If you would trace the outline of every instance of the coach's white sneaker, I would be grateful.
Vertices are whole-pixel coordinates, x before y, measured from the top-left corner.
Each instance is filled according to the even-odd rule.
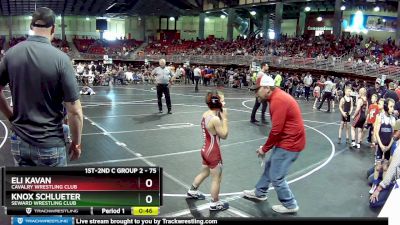
[[[255,199],[262,201],[263,201],[267,200],[268,196],[267,195],[263,196],[257,196],[255,192],[255,189],[251,190],[244,190],[243,193],[245,197]]]
[[[298,205],[296,208],[294,208],[290,209],[285,207],[286,206],[280,205],[275,205],[271,207],[273,208],[272,209],[276,212],[281,213],[296,213],[299,209]]]

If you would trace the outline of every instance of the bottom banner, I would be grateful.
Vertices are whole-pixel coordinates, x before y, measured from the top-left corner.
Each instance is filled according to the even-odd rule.
[[[334,218],[330,219],[320,218],[284,218],[280,219],[272,218],[206,218],[199,219],[193,218],[130,218],[124,218],[95,218],[86,219],[80,218],[75,218],[75,225],[82,224],[110,224],[133,225],[173,225],[177,224],[210,225],[231,225],[237,223],[256,225],[287,225],[299,225],[299,222],[309,225],[335,225],[345,223],[355,225],[388,225],[388,218],[357,218],[359,219],[347,218],[340,219]]]
[[[234,218],[220,218],[216,219],[208,218],[199,219],[193,218],[145,218],[123,217],[110,218],[94,217],[85,218],[69,217],[62,217],[12,217],[12,225],[69,225],[90,224],[94,225],[99,224],[130,225],[163,225],[184,224],[207,225],[230,225],[234,223],[256,224],[265,225],[266,223],[269,225],[297,225],[302,222],[306,223],[308,225],[320,225],[322,224],[335,225],[343,223],[349,223],[353,225],[388,225],[388,218],[284,218],[280,219],[272,218]]]

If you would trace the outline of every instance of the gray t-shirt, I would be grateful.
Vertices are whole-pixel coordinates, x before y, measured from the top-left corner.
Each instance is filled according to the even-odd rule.
[[[163,67],[157,67],[152,71],[152,75],[155,75],[156,77],[156,83],[159,84],[168,84],[170,80],[170,79],[173,75],[170,70],[166,67],[162,68]]]
[[[0,85],[5,86],[9,83],[13,102],[13,115],[10,121],[12,126],[12,130],[22,139],[31,145],[43,148],[58,147],[65,146],[65,141],[63,135],[63,102],[73,102],[79,99],[79,92],[73,67],[71,61],[67,55],[53,46],[47,38],[39,36],[31,36],[25,41],[20,43],[8,50],[0,65]]]

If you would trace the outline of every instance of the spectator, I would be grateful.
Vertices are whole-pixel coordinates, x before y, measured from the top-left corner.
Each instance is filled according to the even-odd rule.
[[[199,91],[198,86],[199,82],[201,78],[201,74],[202,68],[198,66],[196,67],[195,67],[193,71],[193,75],[195,83],[195,92],[198,92]]]
[[[382,169],[385,177],[385,173],[387,169],[390,156],[390,149],[393,142],[392,138],[394,131],[395,120],[392,114],[394,110],[394,99],[387,99],[384,103],[384,112],[377,116],[375,124],[374,135],[376,139],[377,146],[375,162],[375,166],[374,179],[372,187],[369,193],[372,194],[379,183],[378,177]]]
[[[315,85],[313,92],[313,95],[315,99],[313,106],[313,109],[317,109],[316,106],[316,104],[320,97],[320,87],[319,85]]]
[[[312,78],[310,73],[306,73],[308,74],[305,76],[303,81],[305,90],[305,98],[308,102],[309,100],[310,89],[313,82]]]
[[[350,130],[348,126],[348,123],[350,123],[350,116],[353,110],[353,102],[350,96],[351,90],[350,88],[346,88],[345,91],[345,96],[342,98],[341,99],[339,103],[339,110],[341,113],[341,124],[339,128],[338,137],[338,141],[339,145],[341,143],[341,139],[342,129],[345,128],[346,132],[346,143],[349,143],[350,134]]]
[[[373,94],[376,94],[378,98],[378,100],[384,96],[386,92],[385,88],[383,86],[382,88],[381,82],[382,82],[380,78],[377,78],[375,82],[375,83],[374,87],[369,88],[367,92],[368,105],[369,104],[371,103],[371,98]]]
[[[282,79],[282,77],[279,72],[278,72],[275,77],[274,79],[275,83],[276,88],[277,87],[281,87]]]
[[[375,147],[375,135],[373,135],[373,131],[375,122],[378,115],[380,115],[381,111],[380,113],[381,110],[379,106],[376,101],[377,101],[377,95],[375,94],[373,94],[371,98],[371,104],[368,109],[367,114],[367,125],[366,129],[369,129],[369,132],[367,140],[371,145],[371,148]]]
[[[390,98],[393,99],[396,104],[399,100],[399,98],[396,92],[395,91],[396,87],[394,82],[390,82],[389,84],[389,88],[384,95],[383,99],[384,98],[386,99]]]
[[[386,174],[373,193],[370,197],[370,207],[373,208],[377,208],[382,207],[385,203],[393,188],[396,183],[396,180],[400,178],[400,169],[399,171],[400,165],[400,145],[398,142],[399,136],[399,132],[395,132],[397,133],[394,137],[394,142],[395,140],[397,146],[392,155],[389,166],[387,170]],[[399,121],[397,121],[394,129],[399,130]]]
[[[262,123],[266,123],[266,120],[265,115],[268,104],[266,101],[264,101],[260,102],[260,98],[256,97],[254,106],[253,107],[251,115],[250,122],[253,123],[260,122],[255,118],[257,110],[260,106],[261,105],[262,105],[262,109],[261,116]],[[261,65],[261,69],[258,73],[257,75],[257,79],[265,75],[267,76],[271,76],[266,74],[268,71],[269,67],[267,63],[265,62],[264,61]],[[250,89],[256,89],[254,88],[256,87],[252,88]]]
[[[93,95],[97,94],[93,91],[93,89],[88,86],[84,86],[80,92],[81,95]]]
[[[361,88],[359,91],[359,97],[357,101],[356,108],[355,112],[353,116],[353,121],[351,133],[352,138],[352,142],[351,147],[357,147],[358,150],[360,147],[361,142],[366,119],[366,111],[368,107],[368,104],[366,96],[366,92],[365,88]],[[356,141],[356,131],[358,131],[358,138],[356,143]]]
[[[13,109],[9,108],[2,91],[0,95],[0,109],[10,122],[12,127],[11,144],[15,162],[17,166],[67,166],[66,145],[63,130],[63,101],[66,107],[72,134],[72,142],[69,149],[69,155],[71,160],[79,159],[81,152],[81,138],[83,119],[77,84],[75,78],[75,73],[70,60],[66,54],[53,47],[50,42],[55,32],[55,14],[50,8],[40,7],[32,15],[31,27],[34,33],[28,40],[9,49],[0,65],[0,90],[3,90],[5,85],[10,84],[11,93],[13,101]],[[34,74],[35,79],[26,79],[26,77],[33,77]],[[43,58],[43,52],[47,54]]]

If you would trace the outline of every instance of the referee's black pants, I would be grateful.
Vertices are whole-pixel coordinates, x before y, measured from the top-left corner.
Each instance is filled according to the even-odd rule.
[[[331,92],[325,92],[323,96],[322,100],[318,108],[319,109],[321,109],[322,106],[325,101],[326,99],[328,103],[328,108],[327,112],[330,112],[330,109],[332,94]]]
[[[168,84],[158,84],[157,87],[157,91],[158,107],[161,112],[162,110],[162,103],[161,101],[163,93],[165,97],[168,110],[169,111],[171,111],[171,103],[169,89]]]

